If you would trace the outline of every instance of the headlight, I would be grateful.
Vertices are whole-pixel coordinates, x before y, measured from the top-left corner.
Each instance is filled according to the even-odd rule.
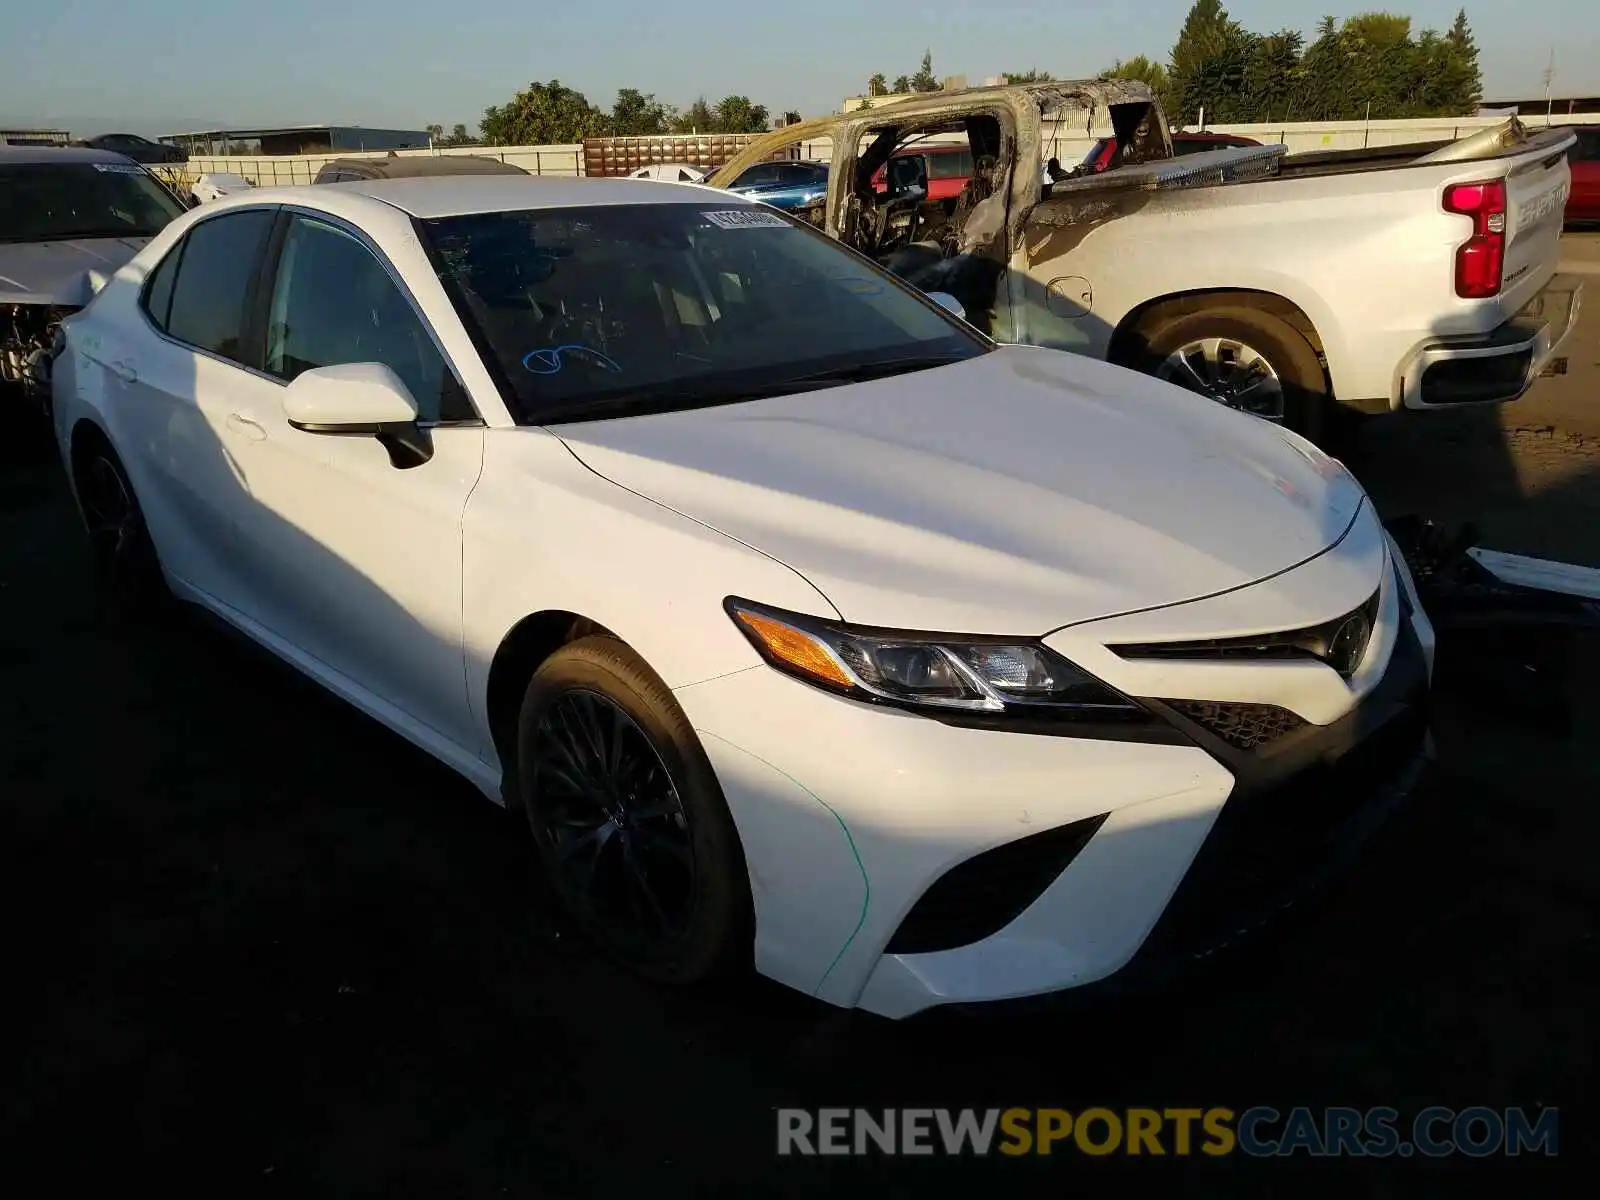
[[[1149,713],[1042,645],[1021,639],[917,633],[858,627],[773,609],[731,597],[725,606],[735,623],[770,665],[796,678],[857,699],[947,716],[1010,716],[1081,721],[1144,721]]]

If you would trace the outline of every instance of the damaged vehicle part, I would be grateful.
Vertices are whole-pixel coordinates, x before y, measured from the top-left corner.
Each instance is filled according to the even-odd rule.
[[[102,285],[154,235],[185,210],[169,189],[141,166],[117,154],[91,149],[61,148],[0,148],[0,385],[40,412],[49,411],[52,349],[61,320],[85,306]]]
[[[814,223],[920,288],[955,294],[975,326],[1000,341],[1069,350],[1134,368],[1320,440],[1335,431],[1335,416],[1507,402],[1521,397],[1557,355],[1581,308],[1581,280],[1556,274],[1572,131],[1528,129],[1515,122],[1459,142],[1288,155],[1282,146],[1224,147],[1178,156],[1166,117],[1148,86],[1128,80],[1103,79],[944,92],[786,127],[753,142],[708,181],[724,188],[748,165],[826,137],[832,142],[829,194]],[[886,163],[936,139],[971,153],[973,172],[956,201],[930,202],[924,183],[887,171],[883,192],[871,180]],[[1114,142],[1114,155],[1098,169],[1062,170],[1054,154],[1066,138]]]
[[[1407,561],[1423,603],[1438,630],[1476,631],[1496,626],[1567,626],[1600,631],[1600,589],[1580,581],[1576,584],[1548,577],[1541,587],[1519,582],[1491,568],[1502,556],[1478,549],[1479,531],[1469,524],[1454,529],[1423,517],[1409,515],[1390,519],[1385,523]],[[1600,575],[1582,568],[1565,568],[1570,574]],[[1566,565],[1552,563],[1547,566],[1559,569]]]
[[[1390,518],[1385,524],[1411,572],[1418,595],[1440,639],[1440,688],[1478,699],[1491,696],[1499,714],[1514,715],[1560,737],[1571,732],[1571,714],[1566,697],[1573,638],[1600,634],[1600,571],[1481,550],[1478,530],[1470,524],[1453,528],[1417,515]]]

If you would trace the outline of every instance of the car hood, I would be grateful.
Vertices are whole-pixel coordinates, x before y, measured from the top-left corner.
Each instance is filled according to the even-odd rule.
[[[954,632],[1038,634],[1085,620],[1180,603],[1250,584],[1315,557],[1341,539],[1361,511],[1365,494],[1340,464],[1276,427],[1134,372],[1063,352],[1007,346],[965,362],[859,384],[694,410],[553,427],[579,459],[600,475],[723,532],[785,563],[813,583],[849,622]]]
[[[108,276],[128,262],[148,242],[149,238],[98,238],[79,240],[19,243],[0,243],[0,303],[48,304],[82,307],[94,295],[87,272],[97,270]]]

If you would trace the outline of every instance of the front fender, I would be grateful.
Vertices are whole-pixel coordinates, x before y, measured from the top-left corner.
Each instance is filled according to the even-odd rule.
[[[580,462],[555,433],[541,428],[488,430],[482,475],[463,516],[463,632],[469,698],[485,761],[496,761],[486,702],[490,669],[502,640],[528,615],[548,611],[570,612],[599,623],[630,645],[675,690],[759,665],[763,662],[723,610],[723,600],[734,593],[794,611],[838,618],[838,612],[818,590],[790,567],[697,521],[609,481]]]

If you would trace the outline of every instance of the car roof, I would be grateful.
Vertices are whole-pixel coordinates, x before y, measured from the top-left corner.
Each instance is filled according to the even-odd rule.
[[[101,163],[132,164],[133,160],[118,153],[93,148],[0,146],[0,165],[20,165],[46,163],[69,163],[86,164]]]
[[[321,170],[333,169],[371,172],[374,178],[385,179],[471,175],[509,175],[524,176],[529,173],[522,168],[483,155],[441,155],[380,158],[376,159],[354,158],[334,159],[326,163]]]
[[[443,175],[426,178],[348,181],[299,189],[274,189],[258,191],[252,197],[257,204],[280,198],[287,202],[306,203],[306,193],[344,192],[368,196],[421,219],[477,213],[542,208],[568,208],[646,203],[706,203],[705,190],[679,183],[612,177],[499,176]],[[729,206],[743,206],[755,203],[732,193],[721,193]]]

